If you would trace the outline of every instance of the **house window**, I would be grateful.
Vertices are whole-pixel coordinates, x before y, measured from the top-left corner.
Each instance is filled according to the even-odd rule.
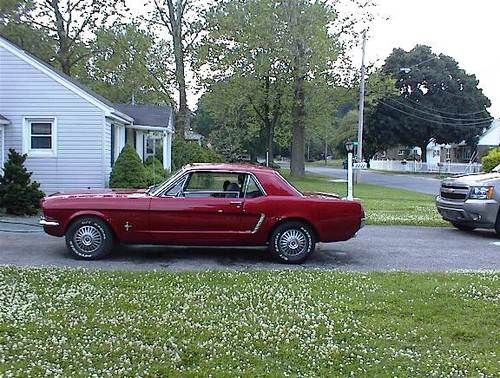
[[[55,156],[57,151],[56,126],[56,122],[54,118],[25,118],[24,141],[24,151],[30,156]]]

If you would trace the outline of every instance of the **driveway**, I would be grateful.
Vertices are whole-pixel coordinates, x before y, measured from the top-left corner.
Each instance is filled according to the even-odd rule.
[[[305,264],[296,268],[309,268],[332,269],[355,271],[380,271],[393,270],[426,271],[483,270],[500,270],[500,241],[492,231],[478,231],[467,233],[450,228],[436,228],[397,226],[367,226],[359,232],[358,237],[346,242],[322,244]],[[78,267],[94,269],[145,270],[173,270],[238,269],[282,269],[290,266],[274,263],[269,260],[265,250],[260,249],[212,248],[179,248],[156,246],[118,246],[109,259],[89,262],[73,259],[66,251],[64,239],[51,237],[41,232],[34,231],[22,234],[11,232],[0,232],[0,265]]]
[[[380,173],[368,170],[361,172],[359,182],[370,184],[374,184],[388,187],[404,189],[421,193],[437,195],[440,189],[440,180],[435,178],[418,176],[407,174],[400,174]],[[315,167],[307,166],[306,171],[316,173],[332,177],[346,179],[347,177],[347,171],[342,169],[323,167]]]

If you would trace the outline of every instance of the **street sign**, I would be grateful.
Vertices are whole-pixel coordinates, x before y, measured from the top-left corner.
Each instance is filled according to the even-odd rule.
[[[366,170],[367,168],[367,163],[365,162],[356,162],[358,163],[353,163],[353,169],[358,170]]]

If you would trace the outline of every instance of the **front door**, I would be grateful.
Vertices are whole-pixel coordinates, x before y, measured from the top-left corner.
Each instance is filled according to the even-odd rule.
[[[243,223],[241,218],[243,211],[242,184],[245,178],[235,173],[197,171],[189,174],[180,189],[174,193],[156,197],[152,199],[150,209],[150,221],[153,238],[156,243],[173,244],[208,245],[216,245],[233,244],[239,240],[244,232]]]

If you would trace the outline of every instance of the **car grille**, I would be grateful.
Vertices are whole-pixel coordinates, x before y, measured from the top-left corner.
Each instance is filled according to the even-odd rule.
[[[459,185],[455,184],[446,184],[442,183],[440,194],[442,198],[451,200],[460,201],[465,201],[467,197],[469,192],[469,188],[466,186]]]

